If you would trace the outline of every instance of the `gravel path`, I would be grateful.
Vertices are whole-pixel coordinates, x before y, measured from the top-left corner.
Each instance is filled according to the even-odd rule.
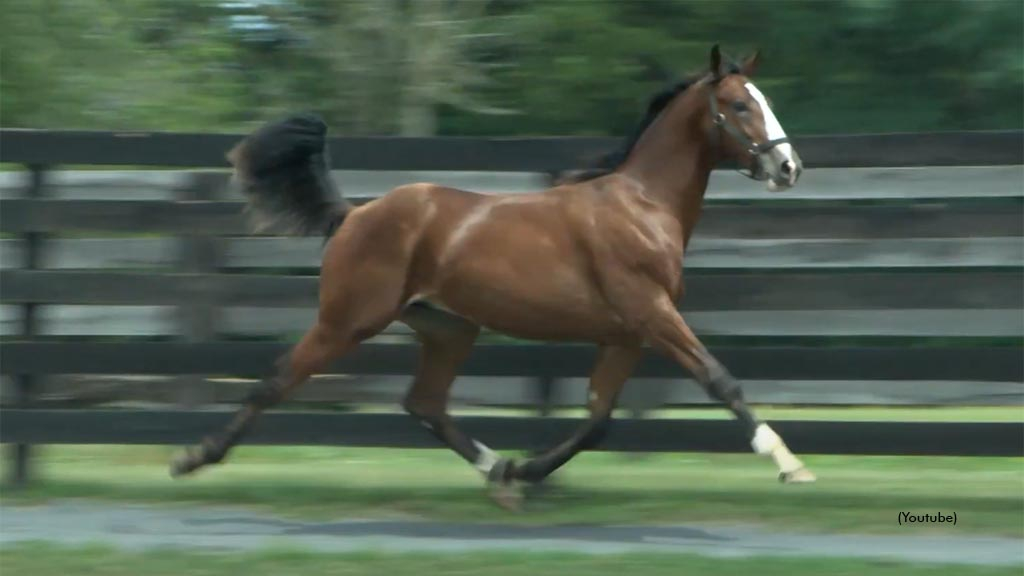
[[[612,553],[632,551],[686,552],[723,557],[759,556],[814,556],[860,558],[881,558],[904,561],[990,565],[1024,565],[1024,540],[998,537],[956,536],[951,536],[795,534],[741,525],[643,526],[523,526],[434,522],[349,520],[333,522],[298,521],[230,508],[193,508],[72,502],[35,506],[0,506],[0,547],[23,541],[44,540],[68,544],[103,543],[126,549],[176,547],[194,550],[255,550],[274,544],[320,551],[379,550],[449,552],[504,549]]]

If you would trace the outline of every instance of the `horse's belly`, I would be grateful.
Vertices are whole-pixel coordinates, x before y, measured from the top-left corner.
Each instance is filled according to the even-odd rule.
[[[521,266],[511,265],[507,262],[482,266],[476,270],[465,270],[446,279],[436,298],[439,304],[487,328],[516,337],[543,340],[609,341],[620,336],[623,330],[621,321],[607,305],[595,286],[588,282],[583,272],[564,265],[545,266],[520,262]]]
[[[606,302],[594,280],[587,250],[579,244],[579,235],[573,233],[575,223],[566,217],[561,198],[539,194],[481,202],[455,222],[441,222],[438,229],[430,231],[436,247],[432,254],[436,264],[413,291],[423,293],[429,300],[490,329],[523,338],[550,340],[606,341],[622,332],[621,323]]]
[[[469,302],[461,304],[455,312],[488,329],[511,336],[525,339],[593,342],[607,342],[619,340],[623,335],[623,328],[618,319],[607,313],[591,313],[585,310],[566,307],[520,306],[516,301]]]

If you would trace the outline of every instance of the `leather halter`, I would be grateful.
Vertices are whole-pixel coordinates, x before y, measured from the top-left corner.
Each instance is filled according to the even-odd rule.
[[[736,139],[750,156],[757,168],[757,173],[751,168],[749,174],[740,169],[739,172],[751,179],[762,180],[767,176],[764,172],[761,160],[761,155],[765,154],[781,144],[790,142],[788,137],[778,138],[762,143],[756,143],[743,131],[728,121],[727,117],[719,109],[715,92],[713,89],[709,96],[710,107],[713,124],[719,129],[714,132],[717,141],[719,136],[719,131],[723,130]],[[720,144],[716,142],[716,148]]]

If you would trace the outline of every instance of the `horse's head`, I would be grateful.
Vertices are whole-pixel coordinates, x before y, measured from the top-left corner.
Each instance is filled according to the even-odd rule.
[[[738,66],[724,64],[719,49],[716,44],[711,50],[710,61],[711,80],[710,105],[710,128],[712,141],[717,143],[725,158],[735,160],[749,171],[748,177],[767,182],[769,191],[787,189],[795,184],[803,169],[802,162],[770,107],[769,101],[749,78],[755,73],[759,60],[759,52],[755,53]]]

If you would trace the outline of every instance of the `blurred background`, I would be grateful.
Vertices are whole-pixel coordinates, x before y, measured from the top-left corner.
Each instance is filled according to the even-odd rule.
[[[574,1],[509,0],[414,2],[406,0],[344,1],[320,0],[4,0],[0,33],[2,39],[3,127],[157,130],[236,131],[286,111],[309,108],[323,114],[336,134],[467,135],[622,135],[632,126],[646,98],[662,86],[706,65],[708,47],[716,41],[736,57],[761,47],[764,57],[757,84],[769,95],[790,134],[1018,128],[1022,125],[1022,6],[1017,0],[864,0]]]
[[[0,466],[0,570],[5,574],[426,574],[495,572],[525,574],[916,574],[923,557],[931,574],[961,576],[983,561],[1020,573],[1024,510],[1024,4],[1019,0],[617,0],[0,0],[0,438],[6,451]],[[746,397],[824,481],[793,491],[775,484],[772,463],[752,455],[742,429],[674,364],[650,353],[622,397],[605,451],[585,452],[529,495],[526,515],[510,516],[487,501],[478,473],[444,448],[399,409],[419,352],[411,331],[397,322],[259,421],[252,444],[237,448],[228,463],[181,483],[167,478],[167,461],[178,449],[221,427],[271,365],[315,321],[322,238],[251,233],[222,155],[243,133],[286,112],[311,109],[328,120],[334,173],[349,200],[366,203],[407,182],[426,181],[490,193],[531,193],[616,146],[641,118],[651,94],[703,69],[714,42],[737,59],[761,48],[758,82],[809,167],[796,188],[777,195],[729,170],[715,170],[686,260],[687,294],[680,307],[691,327],[745,385]],[[583,418],[593,347],[524,342],[486,331],[452,391],[453,412],[471,433],[506,454],[527,454],[567,438]],[[961,514],[958,526],[918,525],[911,530],[936,537],[923,547],[895,520],[900,510]],[[814,559],[704,558],[684,554],[759,555],[783,545]],[[357,552],[367,542],[420,555]],[[843,540],[856,534],[886,534],[888,540]]]

